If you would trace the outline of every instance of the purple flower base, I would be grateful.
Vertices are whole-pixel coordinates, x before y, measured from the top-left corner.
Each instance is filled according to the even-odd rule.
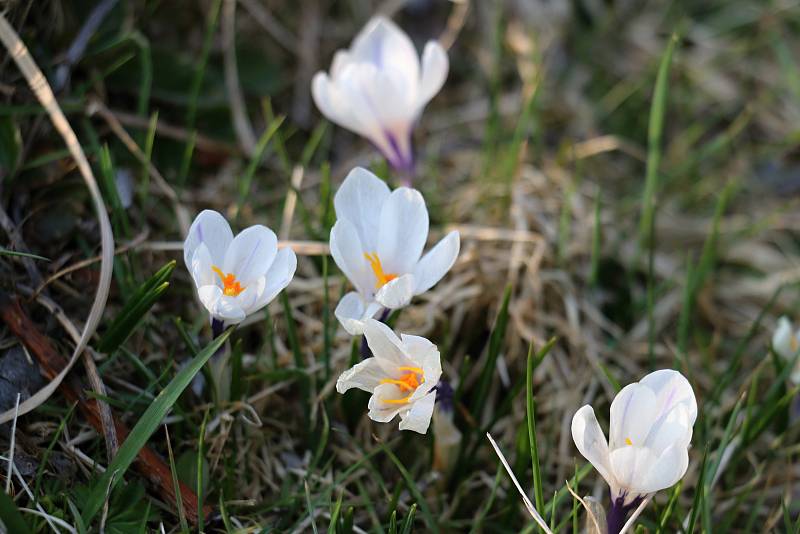
[[[212,329],[212,334],[214,340],[224,332],[225,328],[224,322],[214,318],[211,325]]]
[[[391,148],[390,153],[384,154],[391,167],[401,176],[402,185],[410,187],[412,183],[415,173],[415,164],[413,152],[413,147],[410,154],[403,154],[397,139],[390,133],[385,131],[384,134]],[[409,146],[412,144],[409,140]]]
[[[628,504],[624,504],[627,494],[624,493],[612,501],[611,506],[608,511],[606,518],[607,520],[608,534],[619,534],[625,523],[629,513],[637,507],[643,501],[643,496],[639,496],[634,499]]]
[[[360,353],[362,360],[372,357],[373,355],[368,345],[366,340],[366,336],[362,336],[360,347]],[[378,319],[378,321],[385,323],[391,311],[390,309],[386,308],[382,312]]]

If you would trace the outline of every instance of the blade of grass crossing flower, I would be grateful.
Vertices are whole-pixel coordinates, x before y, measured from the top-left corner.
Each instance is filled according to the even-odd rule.
[[[106,471],[95,483],[84,505],[83,516],[85,523],[89,524],[104,504],[107,486],[113,486],[120,481],[127,469],[134,460],[139,451],[145,444],[194,377],[211,357],[227,340],[233,329],[229,329],[206,347],[183,368],[175,376],[150,405],[133,428],[127,438],[121,445],[115,457],[108,466]]]
[[[535,401],[533,391],[533,374],[536,367],[536,363],[541,361],[549,352],[555,343],[555,338],[553,338],[543,347],[539,353],[534,354],[534,350],[533,343],[530,344],[527,358],[526,375],[526,395],[527,425],[532,467],[534,487],[534,496],[537,509],[544,510],[544,499],[537,440],[535,412]]]
[[[163,294],[169,286],[169,280],[177,262],[173,260],[157,271],[153,276],[140,286],[128,300],[123,308],[102,336],[97,346],[97,350],[102,353],[111,353],[118,349],[139,326],[150,309]]]
[[[27,534],[31,532],[30,528],[23,518],[17,506],[7,493],[0,491],[0,519],[8,532],[16,534]]]
[[[530,501],[530,500],[520,485],[505,457],[494,440],[488,432],[486,435],[505,469],[521,497],[526,508],[534,520],[542,529],[547,534],[553,534],[544,520]]]
[[[403,478],[409,491],[420,507],[426,523],[429,532],[440,532],[439,527],[434,517],[429,508],[426,500],[419,490],[414,479],[402,463],[384,443],[381,448],[395,465]]]
[[[645,185],[642,202],[642,213],[639,230],[640,245],[643,249],[652,234],[652,228],[654,224],[656,201],[656,194],[658,187],[658,174],[661,157],[661,147],[664,119],[666,109],[669,80],[669,71],[674,50],[678,42],[678,36],[674,33],[668,43],[659,66],[651,104],[648,129],[648,146]]]
[[[484,406],[495,372],[497,359],[505,336],[508,319],[508,308],[512,289],[509,284],[505,290],[503,300],[497,315],[490,338],[486,361],[482,370],[478,384],[476,395],[472,404],[472,414],[480,414]]]
[[[164,425],[164,430],[166,438],[166,443],[168,454],[169,463],[173,486],[175,488],[179,488],[179,481],[175,465],[174,456],[171,445],[171,441],[167,425]],[[180,526],[182,532],[188,532],[188,525],[183,504],[181,491],[176,491],[176,505],[178,513]]]

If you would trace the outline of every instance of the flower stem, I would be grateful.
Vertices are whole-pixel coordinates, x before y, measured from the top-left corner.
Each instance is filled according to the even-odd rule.
[[[225,331],[224,322],[214,318],[212,321],[212,333],[213,339],[217,338]]]
[[[611,501],[611,506],[606,516],[608,530],[608,534],[619,534],[625,523],[628,515],[631,510],[636,508],[642,501],[642,496],[637,497],[627,505],[624,503],[626,495],[624,494]]]

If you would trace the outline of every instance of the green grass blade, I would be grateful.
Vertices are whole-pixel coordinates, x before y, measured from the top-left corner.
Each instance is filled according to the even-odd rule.
[[[267,127],[257,142],[253,155],[247,167],[242,175],[239,179],[238,188],[237,212],[237,218],[250,192],[253,177],[265,154],[271,140],[284,121],[284,117],[280,116],[274,120],[269,122]]]
[[[645,185],[642,202],[643,211],[639,231],[640,242],[642,246],[650,239],[655,215],[656,193],[658,186],[658,175],[661,157],[661,148],[664,119],[666,109],[670,66],[674,50],[678,42],[678,37],[674,34],[671,38],[663,55],[660,63],[656,80],[650,112],[648,131],[648,148]]]
[[[5,526],[8,532],[16,534],[27,534],[31,532],[30,528],[23,518],[18,508],[10,496],[3,491],[0,491],[0,519]]]
[[[505,335],[508,321],[508,308],[512,289],[510,285],[506,287],[502,302],[491,334],[487,356],[479,381],[476,395],[472,404],[472,413],[477,415],[480,414],[485,404],[495,371],[496,363]]]
[[[527,424],[528,434],[531,456],[534,490],[535,503],[537,510],[545,511],[542,481],[538,449],[538,444],[536,431],[535,408],[535,403],[533,391],[533,373],[538,362],[548,353],[555,343],[555,339],[551,339],[543,348],[540,352],[534,355],[533,348],[533,343],[530,344],[527,360],[526,375],[526,394]]]
[[[427,501],[418,488],[414,479],[403,464],[391,450],[385,444],[380,447],[395,465],[403,478],[409,491],[413,497],[419,504],[426,522],[428,531],[437,533],[440,532],[439,527],[431,511],[428,506]]]
[[[415,502],[410,508],[408,513],[401,527],[400,534],[410,534],[412,531],[414,519],[417,507]]]
[[[50,262],[51,260],[45,257],[33,254],[21,252],[13,251],[0,247],[0,255],[9,256],[22,257],[40,260]]]
[[[88,525],[102,507],[105,499],[107,488],[116,485],[120,480],[141,449],[145,444],[194,377],[217,350],[227,341],[233,329],[229,329],[206,347],[181,370],[175,376],[150,405],[133,428],[102,476],[97,480],[84,505],[83,514],[84,522]]]
[[[180,488],[179,481],[175,465],[173,450],[171,444],[168,427],[164,426],[169,463],[173,486],[175,488]],[[188,532],[188,525],[185,514],[181,491],[176,491],[176,505],[180,524],[182,532]]]

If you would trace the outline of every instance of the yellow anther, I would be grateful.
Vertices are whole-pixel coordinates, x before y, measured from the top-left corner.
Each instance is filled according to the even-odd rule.
[[[377,253],[364,253],[364,256],[370,264],[371,267],[376,278],[376,283],[375,288],[378,289],[387,283],[397,278],[397,274],[389,273],[385,273]]]
[[[226,274],[219,268],[213,265],[211,268],[213,272],[217,274],[223,283],[223,294],[227,296],[238,296],[244,289],[236,279],[234,274],[230,273]]]
[[[630,438],[625,438],[625,443],[630,446],[634,445],[633,444]]]
[[[395,379],[391,378],[385,378],[380,380],[380,384],[394,384],[403,391],[409,394],[399,399],[382,399],[383,403],[394,404],[404,404],[408,402],[416,389],[424,382],[424,374],[422,369],[417,367],[407,367],[398,367],[398,371],[405,371],[400,378]]]

